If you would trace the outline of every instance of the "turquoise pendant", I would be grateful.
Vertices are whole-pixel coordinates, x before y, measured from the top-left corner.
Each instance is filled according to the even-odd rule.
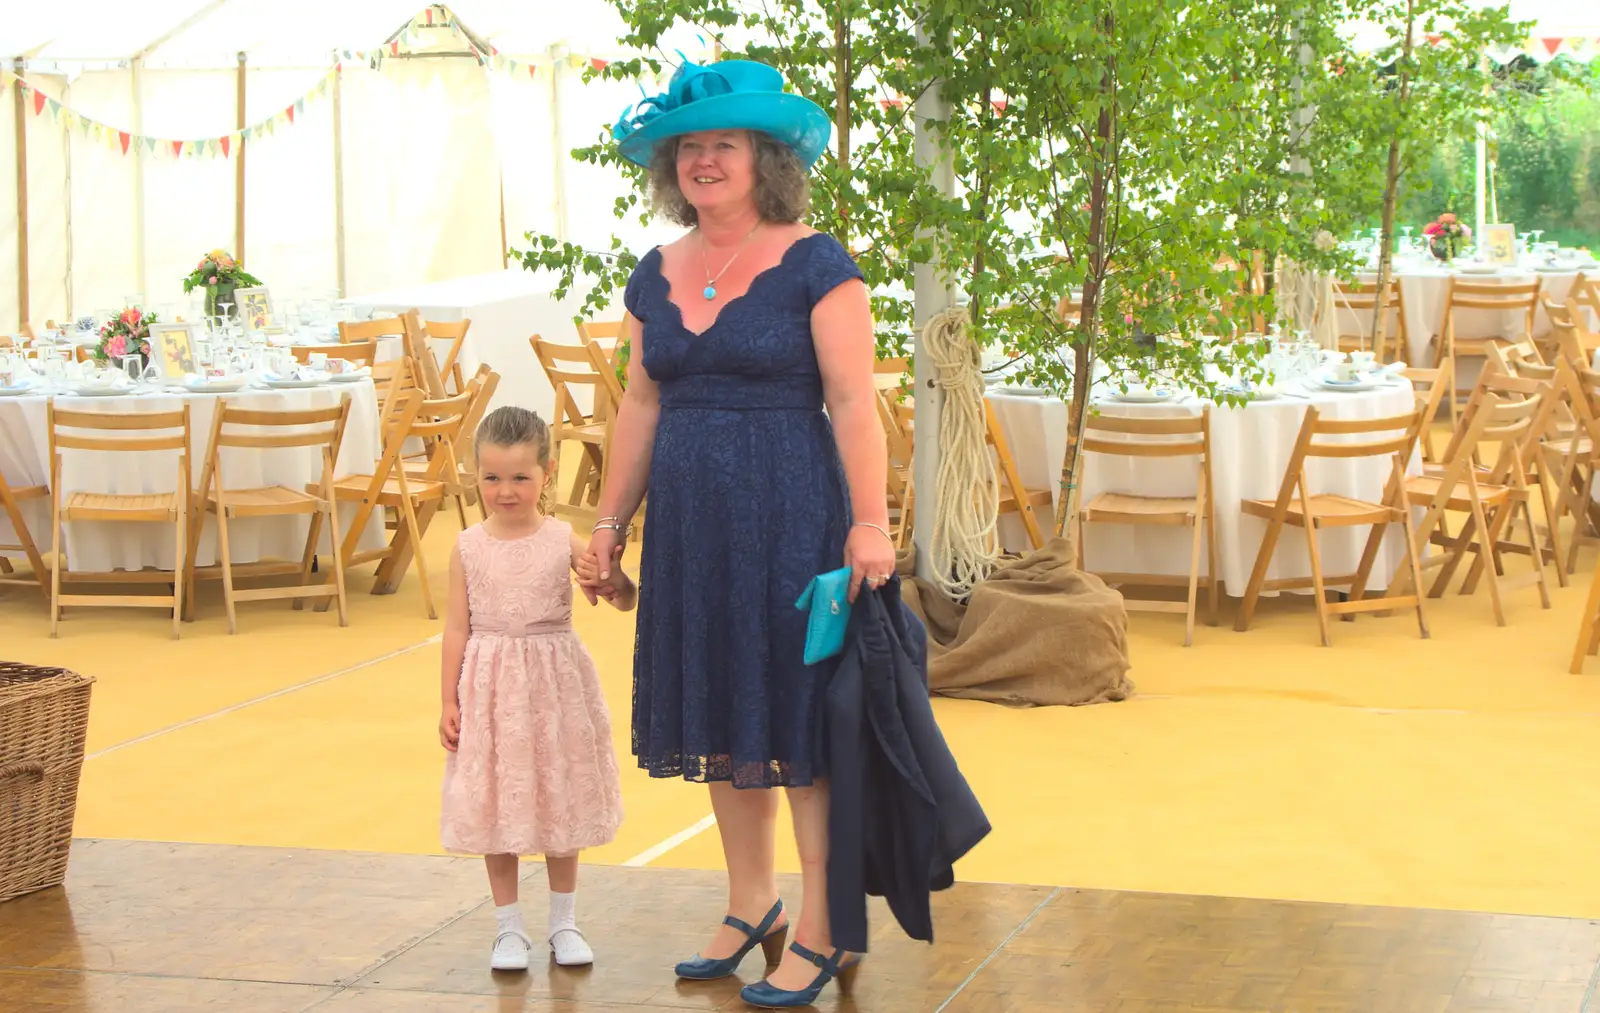
[[[707,285],[703,291],[704,298],[709,301],[715,299],[717,293],[715,287],[711,285]]]

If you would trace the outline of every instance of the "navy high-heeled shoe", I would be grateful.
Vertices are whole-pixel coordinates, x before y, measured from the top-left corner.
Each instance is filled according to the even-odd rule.
[[[861,964],[861,958],[857,956],[843,962],[844,950],[836,949],[831,956],[822,956],[796,942],[789,945],[789,949],[818,967],[820,971],[816,978],[805,988],[793,992],[777,988],[765,980],[745,987],[740,992],[741,999],[750,1005],[768,1009],[803,1007],[813,1005],[829,980],[838,979],[841,991],[848,991]]]
[[[776,966],[781,957],[788,930],[788,925],[772,928],[784,910],[780,900],[769,911],[759,926],[754,927],[730,915],[724,918],[724,923],[744,933],[748,938],[734,954],[725,958],[709,958],[698,956],[679,963],[675,969],[677,977],[695,980],[713,980],[731,975],[749,952],[759,944],[762,948],[769,967]]]

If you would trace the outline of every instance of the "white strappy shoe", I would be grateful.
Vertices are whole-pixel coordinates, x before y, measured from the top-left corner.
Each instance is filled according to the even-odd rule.
[[[569,927],[556,930],[548,939],[556,964],[563,966],[582,966],[592,964],[594,959],[592,951],[582,933],[576,928]]]
[[[522,933],[515,931],[507,931],[499,934],[495,941],[491,956],[491,969],[499,971],[526,971],[529,966],[529,956],[532,946],[532,940]]]

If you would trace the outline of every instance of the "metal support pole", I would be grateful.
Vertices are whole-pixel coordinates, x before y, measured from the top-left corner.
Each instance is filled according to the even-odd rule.
[[[938,500],[940,457],[939,437],[943,392],[937,385],[935,367],[924,352],[923,331],[931,319],[955,303],[955,290],[932,263],[919,263],[914,266],[914,356],[915,404],[913,476],[915,501],[914,536],[917,576],[927,580],[931,572],[929,553],[937,511],[942,507]],[[953,164],[941,147],[930,120],[944,121],[950,113],[935,82],[921,93],[913,110],[915,164],[930,171],[935,189],[949,198],[955,193]],[[916,33],[919,45],[929,45],[920,23]],[[919,230],[919,238],[930,237],[930,230]]]

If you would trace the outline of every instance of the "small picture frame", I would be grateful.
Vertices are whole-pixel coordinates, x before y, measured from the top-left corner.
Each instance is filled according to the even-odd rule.
[[[184,323],[155,323],[150,329],[151,358],[165,380],[182,382],[187,375],[200,373],[194,338],[193,325]]]
[[[235,292],[235,306],[245,334],[265,334],[275,326],[275,321],[270,293],[267,287],[239,288]]]
[[[1518,259],[1514,224],[1498,223],[1484,226],[1479,242],[1489,264],[1504,266],[1516,266]]]

